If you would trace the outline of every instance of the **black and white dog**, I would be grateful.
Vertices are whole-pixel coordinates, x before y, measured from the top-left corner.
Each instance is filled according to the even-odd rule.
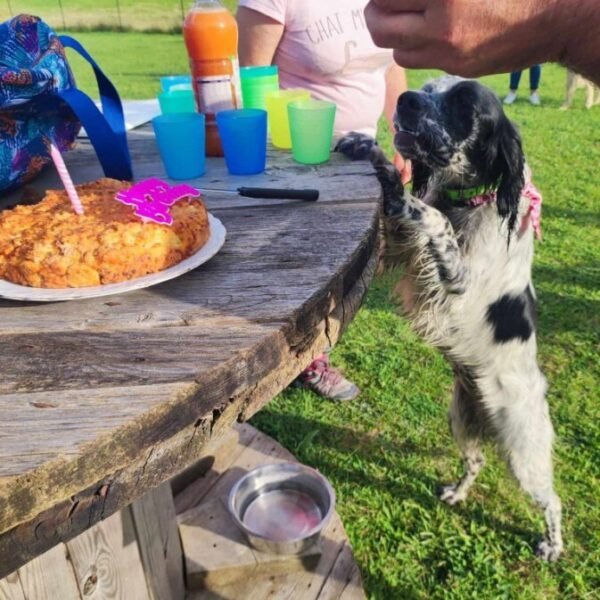
[[[383,190],[383,209],[388,251],[394,260],[404,265],[404,275],[397,289],[416,331],[445,354],[455,372],[455,390],[450,412],[451,429],[463,455],[466,471],[458,483],[444,488],[440,498],[451,505],[463,500],[484,463],[480,442],[489,437],[497,442],[520,485],[544,509],[547,531],[536,552],[544,559],[555,560],[562,550],[560,501],[553,487],[552,447],[553,433],[546,397],[546,381],[536,361],[536,320],[535,297],[531,278],[534,230],[539,224],[539,196],[530,182],[518,132],[504,114],[501,103],[491,91],[477,82],[463,80],[438,88],[434,82],[419,92],[406,92],[398,99],[394,145],[405,157],[413,160],[413,194],[405,190],[398,174],[372,139],[353,132],[339,142],[338,150],[355,159],[370,155]]]

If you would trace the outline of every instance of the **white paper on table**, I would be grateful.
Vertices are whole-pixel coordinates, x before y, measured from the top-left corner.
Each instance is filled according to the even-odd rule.
[[[122,101],[125,120],[126,130],[130,130],[140,126],[150,121],[155,117],[161,114],[159,103],[157,99],[150,99],[146,100],[126,100]],[[88,137],[86,132],[83,127],[78,137]],[[100,110],[102,110],[100,102],[96,100],[96,104]]]

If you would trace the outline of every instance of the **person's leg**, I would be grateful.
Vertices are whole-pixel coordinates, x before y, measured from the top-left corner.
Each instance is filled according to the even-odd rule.
[[[532,93],[538,91],[541,78],[541,65],[535,65],[530,68],[529,72],[530,82],[530,89]]]
[[[540,105],[541,102],[538,91],[541,77],[541,65],[535,65],[530,68],[529,72],[530,82],[530,102],[534,105]]]
[[[516,71],[511,73],[510,78],[510,90],[516,92],[518,89],[522,73],[522,71]]]
[[[522,72],[521,71],[517,71],[510,74],[510,90],[508,95],[504,98],[504,103],[510,105],[516,100],[517,96],[517,92]]]

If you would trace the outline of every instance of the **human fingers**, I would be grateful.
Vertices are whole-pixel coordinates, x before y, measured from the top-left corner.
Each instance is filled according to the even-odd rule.
[[[393,160],[393,164],[397,171],[401,172],[403,171],[405,166],[405,162],[404,158],[400,154],[396,152],[394,155]]]
[[[396,169],[400,174],[402,183],[405,184],[409,182],[412,176],[412,166],[410,160],[405,160],[399,153],[395,153],[393,160],[393,164]]]
[[[436,67],[432,67],[429,63],[430,62],[428,53],[420,50],[395,49],[393,53],[394,61],[399,65],[405,68],[410,69],[435,68],[442,68],[439,64],[439,60],[436,64]]]
[[[414,50],[423,46],[427,36],[427,31],[424,13],[414,12],[387,12],[371,2],[367,6],[364,13],[368,29],[375,44],[380,47],[406,49]]]
[[[390,12],[424,12],[431,0],[370,0],[372,4]]]
[[[448,49],[442,52],[434,48],[426,48],[411,50],[394,50],[393,55],[394,60],[398,65],[408,69],[439,69],[449,74],[469,78],[474,78],[493,73],[503,73],[512,70],[505,66],[499,67],[490,55],[475,55],[468,58],[461,54]]]
[[[405,160],[405,166],[403,171],[402,172],[402,183],[405,185],[411,181],[412,179],[412,163],[409,159]]]

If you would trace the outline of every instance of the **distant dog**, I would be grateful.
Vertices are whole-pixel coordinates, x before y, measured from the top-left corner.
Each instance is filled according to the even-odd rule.
[[[534,229],[539,226],[539,196],[529,180],[518,132],[503,112],[499,99],[488,89],[474,81],[442,81],[442,92],[432,83],[421,92],[406,92],[398,99],[394,145],[403,156],[413,161],[413,194],[405,190],[397,172],[371,138],[353,132],[338,143],[338,150],[353,158],[371,158],[383,190],[383,208],[388,250],[406,271],[399,287],[406,312],[418,332],[445,354],[455,372],[454,398],[450,411],[451,429],[464,457],[466,472],[457,484],[444,488],[440,498],[451,505],[463,500],[484,463],[480,441],[490,436],[500,447],[520,485],[544,509],[547,531],[536,552],[543,559],[555,560],[562,551],[561,503],[553,487],[552,445],[553,432],[546,400],[546,381],[536,362],[536,319],[535,296],[531,277]]]
[[[567,69],[566,88],[566,96],[565,101],[559,110],[566,110],[571,107],[577,89],[582,88],[586,90],[586,96],[585,107],[589,109],[596,104],[600,104],[600,89],[595,84],[572,71]]]

